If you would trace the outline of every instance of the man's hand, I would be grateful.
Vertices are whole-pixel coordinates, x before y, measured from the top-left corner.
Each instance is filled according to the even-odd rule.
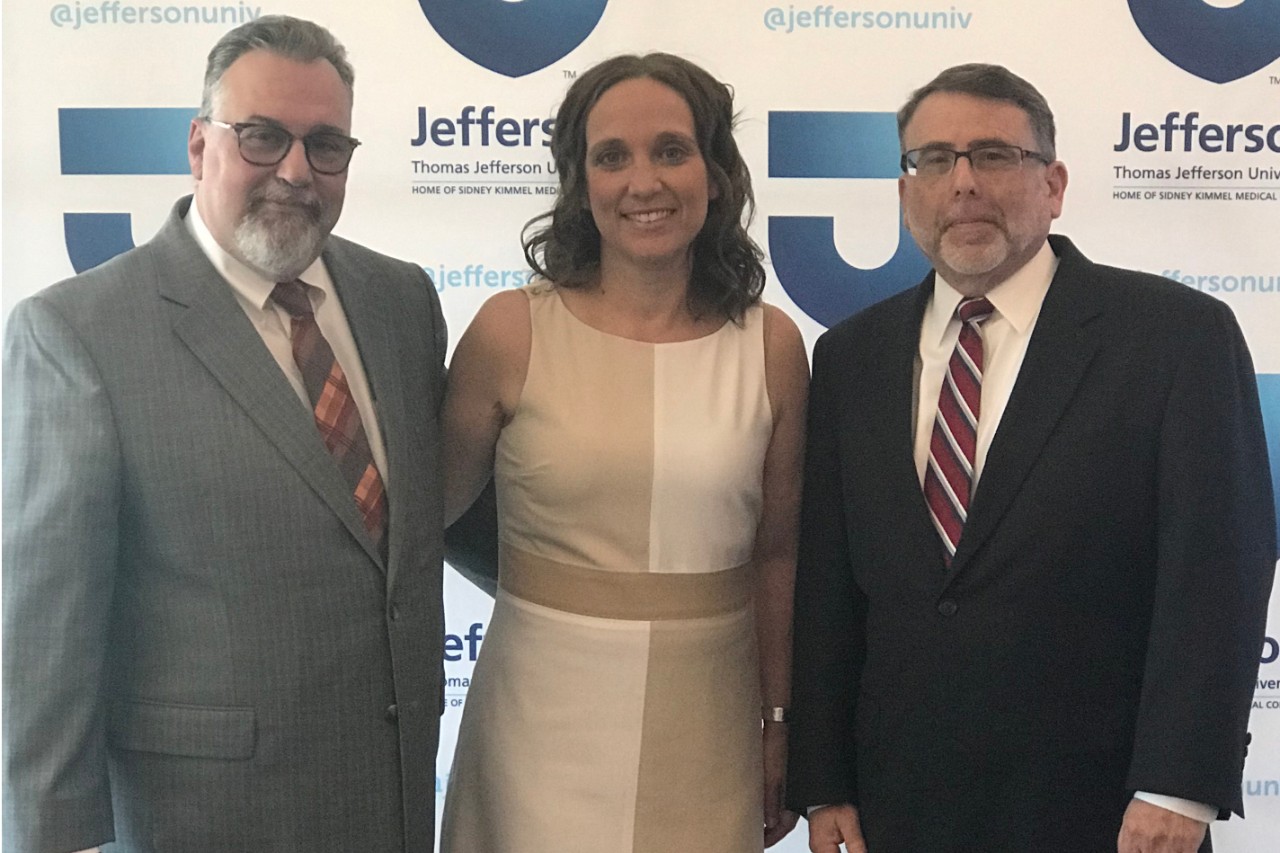
[[[768,848],[779,842],[795,827],[799,820],[799,815],[786,809],[782,809],[777,820],[773,823],[766,822],[764,833],[764,847]]]
[[[867,848],[862,836],[857,809],[851,804],[823,806],[809,815],[810,850],[814,853],[839,853],[839,845],[843,842],[848,853],[867,853]]]
[[[1196,853],[1205,836],[1207,824],[1142,800],[1134,799],[1130,803],[1125,813],[1117,845],[1118,853]]]
[[[786,767],[787,734],[785,725],[766,721],[763,727],[764,792],[764,847],[771,847],[787,835],[796,825],[799,819],[798,815],[784,808],[784,787]]]

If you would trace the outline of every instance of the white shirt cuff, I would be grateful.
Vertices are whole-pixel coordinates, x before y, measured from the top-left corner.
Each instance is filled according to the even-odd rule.
[[[1194,801],[1171,796],[1138,791],[1134,793],[1134,798],[1207,824],[1211,823],[1216,820],[1219,811],[1216,807]]]
[[[1168,810],[1204,823],[1209,824],[1215,821],[1219,810],[1215,807],[1206,804],[1171,796],[1139,791],[1135,793],[1134,798]],[[808,806],[806,815],[811,815],[816,811],[831,804]]]

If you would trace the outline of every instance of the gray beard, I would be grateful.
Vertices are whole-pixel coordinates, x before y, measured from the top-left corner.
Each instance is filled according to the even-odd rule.
[[[284,209],[275,208],[265,209],[262,205],[252,204],[234,232],[235,245],[243,261],[272,281],[281,282],[294,280],[319,257],[329,233],[336,221],[330,221],[317,201],[298,208]]]
[[[975,257],[972,249],[959,248],[955,249],[948,245],[945,238],[939,242],[938,253],[942,261],[956,272],[966,276],[984,275],[994,269],[1006,260],[1012,252],[1012,241],[1002,231],[1002,244],[987,247]]]

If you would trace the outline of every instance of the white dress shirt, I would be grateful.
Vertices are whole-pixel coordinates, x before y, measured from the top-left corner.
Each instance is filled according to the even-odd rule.
[[[305,407],[309,411],[313,408],[292,352],[291,337],[292,325],[290,315],[270,298],[276,283],[266,279],[229,254],[218,244],[200,215],[194,199],[184,220],[191,234],[215,268],[229,284],[238,302]],[[332,350],[345,375],[369,442],[372,457],[385,485],[389,482],[384,446],[376,413],[376,408],[351,330],[330,276],[322,260],[318,258],[298,277],[306,284],[317,324]]]
[[[973,493],[977,491],[985,459],[1011,394],[1058,262],[1048,243],[1020,270],[986,294],[996,312],[979,326],[984,361],[974,466]],[[923,483],[938,401],[947,366],[959,336],[961,325],[955,311],[964,297],[936,274],[934,290],[923,316],[919,346],[920,368],[914,449],[918,479]],[[1212,806],[1171,796],[1138,791],[1134,797],[1208,824],[1216,819],[1219,810]]]

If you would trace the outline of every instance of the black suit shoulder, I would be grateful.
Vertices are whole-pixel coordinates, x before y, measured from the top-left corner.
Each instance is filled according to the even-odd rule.
[[[919,296],[919,288],[923,284],[905,290],[878,302],[852,315],[829,329],[821,337],[836,341],[858,337],[866,332],[879,330],[885,324],[899,321],[918,304]],[[932,280],[931,274],[924,284],[930,284]]]
[[[843,360],[866,348],[876,349],[882,346],[887,335],[901,334],[905,326],[914,325],[920,310],[921,288],[932,285],[931,273],[924,283],[914,286],[874,304],[852,315],[831,328],[820,336],[815,346],[814,355],[815,365],[820,356],[824,358],[834,357]]]
[[[1152,304],[1164,305],[1172,310],[1201,310],[1226,304],[1214,297],[1157,274],[1134,269],[1117,267],[1094,262],[1085,257],[1067,238],[1055,235],[1049,238],[1054,251],[1061,258],[1056,280],[1063,279],[1092,290],[1092,295],[1105,301],[1127,303],[1137,306]]]

